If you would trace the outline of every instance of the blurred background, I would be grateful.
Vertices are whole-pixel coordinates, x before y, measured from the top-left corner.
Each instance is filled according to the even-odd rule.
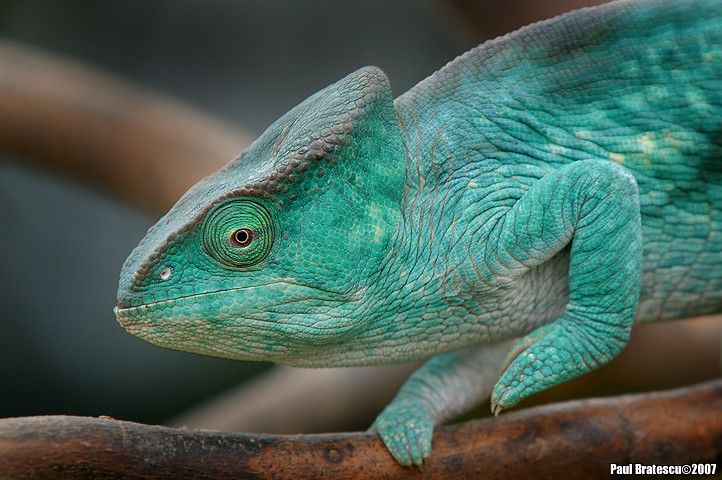
[[[397,96],[457,56],[483,40],[573,8],[602,2],[510,0],[478,2],[467,0],[334,1],[131,0],[100,2],[88,0],[0,0],[0,40],[8,49],[0,57],[0,99],[7,107],[1,122],[29,115],[4,143],[0,138],[0,417],[46,414],[105,415],[148,423],[164,422],[205,399],[243,383],[267,369],[268,365],[227,361],[160,349],[128,335],[115,322],[112,311],[120,265],[151,224],[189,184],[222,165],[279,116],[311,94],[363,65],[377,65],[387,73]],[[10,108],[21,95],[11,89],[14,71],[22,71],[30,86],[45,94],[58,87],[57,97],[81,108],[95,108],[92,98],[122,94],[134,101],[113,103],[89,128],[102,128],[105,136],[87,158],[74,154],[94,142],[89,133],[72,130],[73,115],[67,118],[61,113],[30,115],[33,96]],[[11,50],[21,44],[107,73],[85,90],[85,77],[63,76],[65,64],[46,69],[32,50]],[[687,366],[688,371],[718,374],[717,352],[709,349],[702,360],[711,367]],[[155,163],[145,163],[145,151],[161,152],[165,147],[180,154],[153,157]],[[389,393],[411,367],[394,370]],[[712,344],[720,344],[706,331],[697,336]],[[167,108],[145,110],[158,98]],[[184,141],[205,143],[196,149],[183,147]],[[60,132],[49,140],[41,135],[46,129]],[[147,148],[147,137],[166,139]],[[141,100],[129,91],[137,88],[145,92]],[[179,127],[158,132],[164,122]],[[181,123],[198,114],[204,121]],[[342,427],[363,426],[366,418]],[[681,379],[692,381],[701,375],[686,377],[682,367]],[[123,115],[133,115],[137,122],[125,122]],[[681,329],[671,335],[679,340]]]

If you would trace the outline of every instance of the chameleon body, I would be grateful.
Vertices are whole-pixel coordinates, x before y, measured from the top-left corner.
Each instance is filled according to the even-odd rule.
[[[722,302],[722,2],[715,0],[653,0],[618,2],[566,14],[485,43],[461,56],[394,101],[386,76],[378,68],[366,67],[313,95],[269,127],[246,151],[222,170],[198,183],[151,229],[122,268],[116,318],[130,333],[165,347],[237,359],[262,360],[311,367],[369,365],[433,357],[411,377],[373,425],[395,458],[404,465],[419,464],[431,453],[432,429],[490,394],[495,414],[543,389],[594,369],[614,357],[625,345],[633,323],[720,311]]]

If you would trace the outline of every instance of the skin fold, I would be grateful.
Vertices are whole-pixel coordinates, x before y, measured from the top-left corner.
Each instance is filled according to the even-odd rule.
[[[116,317],[128,332],[163,347],[243,360],[263,360],[312,367],[382,364],[429,357],[372,425],[402,465],[420,465],[431,452],[432,429],[490,395],[495,414],[528,396],[607,363],[624,348],[634,321],[656,321],[722,310],[722,4],[713,0],[621,1],[566,14],[483,44],[462,55],[394,101],[387,77],[376,67],[365,67],[310,97],[271,125],[240,157],[194,186],[148,233],[122,267]]]

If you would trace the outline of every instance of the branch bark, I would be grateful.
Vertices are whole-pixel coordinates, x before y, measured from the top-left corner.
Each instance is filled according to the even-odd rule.
[[[0,420],[0,479],[44,479],[48,478],[121,479],[141,478],[156,479],[272,478],[385,479],[415,477],[419,472],[401,467],[395,463],[377,437],[366,433],[351,433],[293,436],[273,436],[181,430],[99,418],[54,416]],[[434,438],[434,453],[423,469],[424,477],[434,479],[501,478],[548,478],[583,479],[607,477],[611,464],[636,463],[670,465],[696,463],[714,463],[722,454],[722,379],[695,386],[663,392],[570,402],[513,412],[496,419],[485,419],[439,429]]]

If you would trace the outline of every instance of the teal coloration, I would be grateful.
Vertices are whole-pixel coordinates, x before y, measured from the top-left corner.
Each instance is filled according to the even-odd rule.
[[[118,319],[128,330],[162,346],[239,359],[272,360],[295,364],[322,364],[329,355],[328,345],[342,345],[368,327],[371,300],[364,293],[378,274],[378,268],[400,220],[399,206],[403,189],[403,148],[387,81],[378,70],[369,68],[349,77],[306,100],[269,128],[242,156],[221,171],[194,186],[148,234],[126,262],[119,292]],[[238,229],[248,229],[258,236],[246,248],[236,248],[231,238]],[[169,268],[174,272],[170,278],[162,279],[160,273]],[[383,157],[390,163],[374,161]]]
[[[314,95],[276,121],[248,150],[218,173],[199,182],[149,232],[124,265],[118,295],[117,319],[128,331],[160,346],[226,357],[310,366],[367,365],[431,357],[409,380],[373,424],[395,458],[404,465],[421,464],[431,451],[433,427],[463,411],[490,393],[495,414],[534,393],[584,373],[610,360],[624,347],[634,321],[651,321],[722,311],[722,41],[722,2],[711,0],[622,1],[573,12],[486,43],[461,56],[394,101],[385,75],[374,67],[363,68]]]

